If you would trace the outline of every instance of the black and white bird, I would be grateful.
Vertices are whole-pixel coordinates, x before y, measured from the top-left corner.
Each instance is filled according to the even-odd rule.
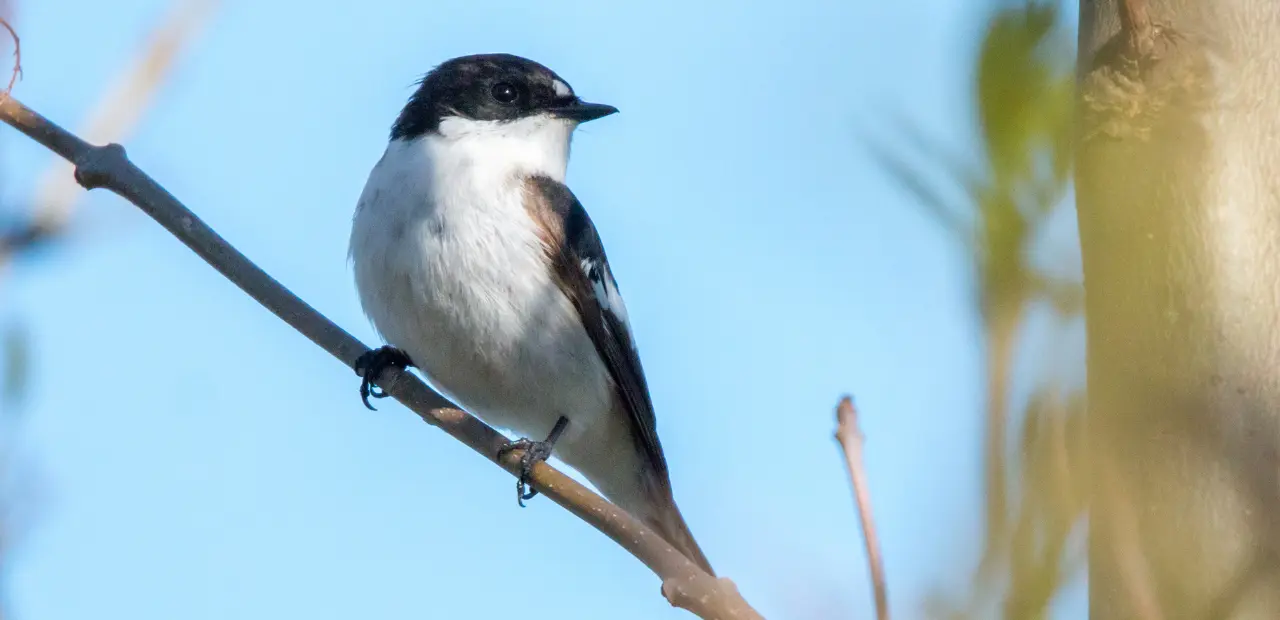
[[[453,58],[427,73],[393,125],[387,150],[373,169],[356,208],[349,246],[362,307],[387,344],[356,363],[367,405],[370,383],[388,365],[417,366],[442,390],[479,418],[527,438],[511,444],[525,449],[524,470],[553,454],[580,472],[610,500],[645,523],[702,568],[714,574],[674,501],[653,407],[624,306],[599,236],[585,209],[564,183],[572,134],[578,125],[618,112],[613,106],[583,102],[564,79],[537,62],[504,53]]]

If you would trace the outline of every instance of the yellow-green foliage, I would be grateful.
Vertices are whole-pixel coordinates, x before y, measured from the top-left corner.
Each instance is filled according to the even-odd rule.
[[[888,171],[913,193],[918,202],[964,244],[975,266],[975,302],[984,327],[988,380],[985,511],[987,529],[983,555],[973,578],[972,595],[962,600],[937,599],[929,606],[933,616],[952,618],[1043,618],[1053,597],[1069,577],[1083,569],[1084,545],[1080,532],[1084,514],[1082,452],[1083,394],[1052,372],[1031,386],[1032,399],[1014,411],[1009,404],[1016,360],[1025,359],[1028,347],[1020,345],[1029,306],[1047,300],[1065,319],[1080,317],[1080,285],[1040,273],[1029,257],[1052,213],[1065,205],[1072,167],[1075,49],[1059,18],[1060,6],[1030,1],[995,8],[975,62],[975,93],[983,160],[972,164],[947,155],[928,140],[906,135],[918,148],[916,165],[883,149],[879,154]],[[948,180],[959,185],[965,196],[964,204],[954,204],[941,197],[949,194],[926,181],[939,175],[929,167],[943,171]],[[1032,356],[1052,356],[1055,350],[1031,351]]]

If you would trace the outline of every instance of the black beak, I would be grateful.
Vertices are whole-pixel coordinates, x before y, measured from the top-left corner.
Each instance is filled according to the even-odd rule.
[[[574,120],[580,123],[594,120],[619,112],[616,107],[605,104],[590,103],[577,99],[565,105],[550,108],[549,112],[556,117]]]

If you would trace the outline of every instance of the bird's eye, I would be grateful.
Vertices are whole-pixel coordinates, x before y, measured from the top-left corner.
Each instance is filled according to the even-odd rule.
[[[496,101],[503,104],[509,104],[515,102],[519,96],[519,92],[513,84],[506,82],[500,82],[493,85],[491,90],[491,94]]]

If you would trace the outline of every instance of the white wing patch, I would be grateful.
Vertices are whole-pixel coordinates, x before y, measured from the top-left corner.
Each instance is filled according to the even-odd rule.
[[[572,96],[572,91],[566,83],[560,80],[553,80],[553,86],[554,92],[557,98],[566,98]]]
[[[603,309],[614,314],[625,327],[630,335],[630,325],[625,305],[607,265],[589,258],[583,258],[581,262],[581,267],[593,285],[595,295]]]

